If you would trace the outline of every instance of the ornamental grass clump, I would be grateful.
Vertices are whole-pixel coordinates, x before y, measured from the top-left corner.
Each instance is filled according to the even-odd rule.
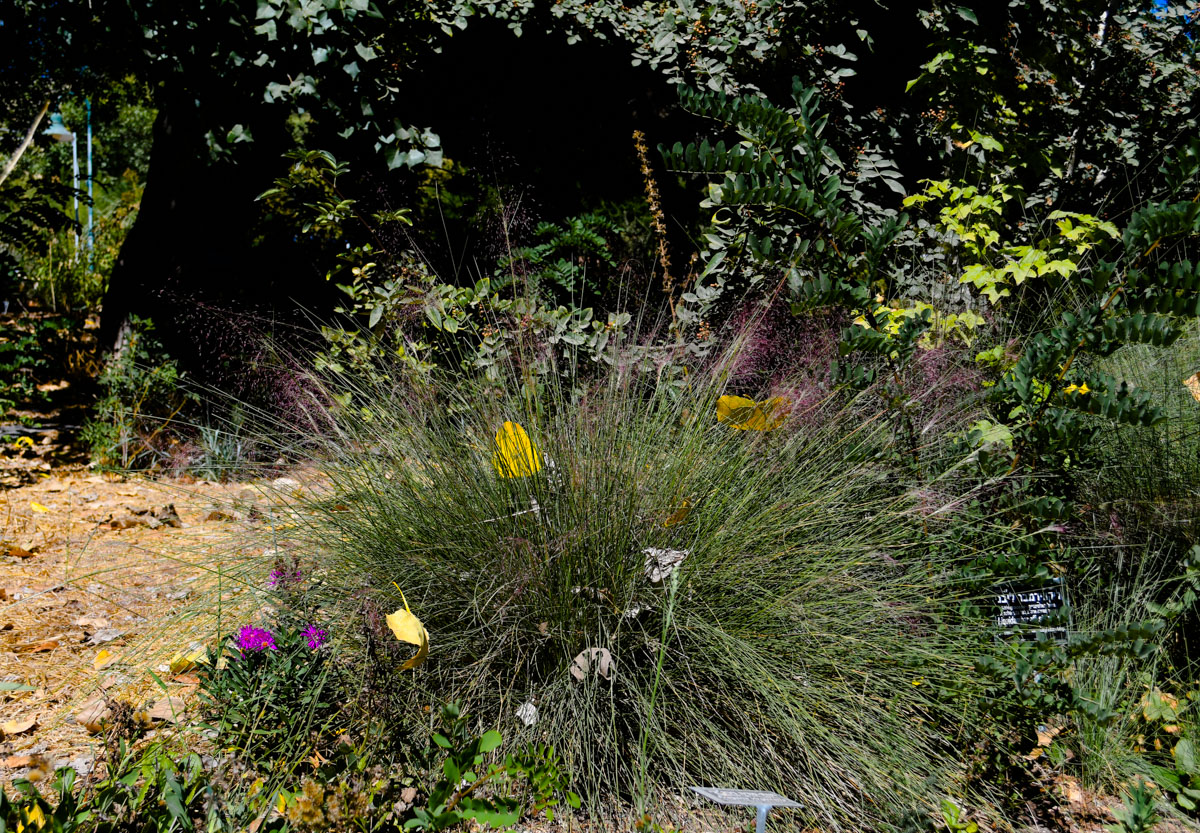
[[[307,440],[326,485],[295,505],[297,524],[273,534],[314,563],[322,618],[341,635],[339,661],[374,668],[344,679],[373,681],[362,701],[374,703],[381,687],[418,723],[426,706],[457,700],[507,737],[555,743],[590,806],[698,783],[778,790],[804,803],[806,813],[834,829],[861,829],[865,817],[883,822],[915,807],[931,807],[954,786],[955,755],[942,740],[946,712],[939,688],[968,680],[980,629],[959,630],[955,550],[940,545],[891,466],[889,422],[870,396],[847,396],[797,408],[765,391],[726,391],[723,360],[672,385],[615,368],[598,382],[534,388],[516,374],[507,388],[328,380],[329,396],[313,401]],[[382,651],[380,612],[414,618],[421,665],[398,639]]]

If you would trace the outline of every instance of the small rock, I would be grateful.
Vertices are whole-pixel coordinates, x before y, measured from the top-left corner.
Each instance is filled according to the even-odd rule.
[[[130,514],[126,514],[119,516],[110,518],[106,523],[111,529],[118,530],[128,529],[141,526],[149,526],[148,519]]]

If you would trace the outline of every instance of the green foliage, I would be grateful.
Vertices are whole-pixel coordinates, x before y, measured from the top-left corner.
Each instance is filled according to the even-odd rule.
[[[137,467],[151,468],[160,463],[165,454],[166,436],[164,430],[188,403],[198,400],[198,394],[182,389],[183,375],[153,335],[153,322],[135,317],[131,322],[131,330],[123,347],[109,362],[98,379],[102,394],[95,405],[95,413],[84,425],[80,435],[98,464],[126,469]]]
[[[979,828],[975,822],[966,820],[962,817],[963,812],[957,803],[945,798],[941,803],[940,808],[941,816],[947,830],[953,833],[977,833]]]
[[[1113,812],[1119,823],[1105,828],[1112,833],[1150,833],[1158,822],[1159,816],[1155,808],[1153,797],[1144,784],[1140,783],[1126,792],[1124,805]]]
[[[45,318],[37,317],[28,323],[15,319],[10,323],[0,324],[0,417],[18,405],[40,403],[46,396],[38,390],[38,383],[44,373],[50,366],[51,344],[62,330],[70,326],[69,322],[60,318]]]
[[[59,768],[50,785],[49,796],[42,795],[35,785],[26,780],[16,780],[12,797],[0,788],[0,830],[46,830],[55,833],[173,833],[184,830],[232,831],[244,826],[261,807],[243,802],[224,785],[216,782],[197,753],[174,758],[160,743],[135,753],[122,741],[114,751],[114,758],[106,763],[106,773],[92,782],[77,784],[75,769]],[[264,831],[279,831],[284,827],[279,820],[268,820],[258,828]]]
[[[559,757],[550,745],[529,746],[523,753],[506,755],[501,763],[492,763],[483,768],[486,757],[502,744],[501,734],[494,729],[476,737],[469,729],[469,719],[454,702],[441,707],[441,730],[432,735],[431,757],[441,757],[441,766],[429,765],[429,772],[442,772],[428,793],[428,807],[413,807],[413,817],[403,825],[407,829],[438,831],[454,827],[469,819],[495,829],[512,825],[521,819],[526,804],[509,793],[511,779],[523,781],[528,795],[529,812],[536,814],[544,812],[548,820],[553,820],[553,809],[562,796],[572,808],[579,809],[580,798],[569,790]],[[485,796],[479,788],[492,785],[492,794]]]
[[[200,696],[213,727],[217,730],[222,746],[234,749],[247,761],[268,763],[307,750],[309,743],[308,732],[321,730],[336,717],[338,710],[328,683],[331,671],[325,662],[326,652],[311,648],[297,627],[284,627],[272,629],[277,649],[241,650],[235,634],[225,635],[216,651],[210,651],[206,663],[200,666]]]
[[[819,114],[816,90],[793,80],[792,107],[778,108],[760,96],[736,96],[683,89],[680,95],[684,108],[720,122],[741,137],[737,145],[705,141],[660,150],[671,169],[720,177],[702,205],[716,209],[712,231],[707,234],[709,257],[693,288],[681,297],[694,311],[680,312],[683,324],[693,324],[726,290],[785,279],[796,306],[839,305],[849,308],[865,307],[872,296],[871,283],[883,250],[899,230],[894,220],[883,220],[871,226],[850,202],[850,187],[842,180],[847,168],[831,145],[822,138],[829,117]]]
[[[1195,74],[1194,21],[1187,3],[1054,4],[1017,0],[1002,6],[936,1],[918,13],[931,38],[923,67],[914,68],[907,98],[913,114],[922,114],[910,124],[922,147],[941,158],[948,170],[967,170],[968,183],[989,175],[1008,185],[1019,185],[1029,205],[1087,212],[1100,205],[1131,207],[1165,185],[1155,174],[1160,159],[1170,158],[1195,135],[1196,111],[1191,105],[1200,89],[1200,78]]]
[[[609,243],[599,232],[617,232],[616,224],[595,212],[567,219],[562,226],[543,222],[536,231],[546,242],[512,250],[494,278],[481,277],[472,287],[443,282],[411,250],[393,250],[382,242],[387,223],[411,224],[407,208],[366,216],[337,187],[337,181],[349,168],[324,151],[299,151],[287,154],[292,163],[287,174],[259,198],[273,201],[273,208],[297,214],[304,229],[339,238],[351,220],[373,239],[338,255],[338,264],[326,277],[343,279],[337,285],[348,300],[334,309],[344,317],[341,324],[320,327],[327,346],[314,361],[319,371],[379,374],[381,366],[397,359],[409,369],[425,375],[439,366],[479,372],[496,380],[505,362],[529,358],[534,378],[555,372],[559,363],[569,366],[581,356],[593,361],[603,360],[610,344],[632,320],[629,314],[609,314],[604,321],[595,318],[592,307],[580,307],[583,295],[596,293],[595,275],[587,279],[588,259],[597,267],[614,265]],[[529,351],[530,344],[546,344],[550,351]],[[338,400],[350,404],[344,391]]]
[[[946,246],[951,252],[956,245],[962,246],[964,266],[959,282],[971,285],[994,306],[1017,291],[1028,279],[1035,279],[1053,290],[1056,284],[1051,279],[1057,276],[1059,282],[1070,278],[1079,268],[1080,260],[1102,243],[1120,236],[1114,225],[1090,215],[1061,211],[1051,212],[1046,219],[1055,231],[1026,245],[1001,241],[1011,232],[1003,219],[1004,205],[1014,198],[1010,186],[995,184],[985,193],[972,186],[953,185],[949,180],[926,182],[925,190],[904,199],[904,207],[941,202],[934,234],[951,234]],[[1037,294],[1045,297],[1045,289]],[[946,260],[958,260],[956,255]]]
[[[1080,284],[1087,296],[1081,310],[1063,313],[1057,326],[1029,338],[1021,356],[993,388],[993,400],[1014,433],[1014,469],[1018,462],[1032,469],[1061,469],[1091,443],[1098,427],[1083,415],[1098,415],[1114,422],[1151,426],[1162,420],[1162,412],[1151,403],[1149,395],[1100,371],[1078,373],[1071,370],[1089,354],[1103,358],[1129,342],[1168,346],[1180,336],[1182,322],[1200,313],[1195,290],[1200,286],[1200,273],[1190,262],[1158,263],[1152,270],[1143,266],[1144,258],[1164,242],[1199,232],[1200,205],[1193,203],[1150,206],[1135,213],[1123,235],[1126,267],[1102,260],[1081,277]]]
[[[566,219],[562,224],[540,222],[533,233],[542,241],[538,245],[514,248],[509,256],[501,260],[497,276],[492,280],[496,290],[504,288],[503,270],[508,270],[512,282],[522,279],[531,282],[528,292],[533,295],[576,301],[588,296],[595,296],[604,284],[603,277],[595,274],[597,270],[616,267],[610,245],[602,234],[615,234],[620,230],[615,223],[598,213],[593,212]]]

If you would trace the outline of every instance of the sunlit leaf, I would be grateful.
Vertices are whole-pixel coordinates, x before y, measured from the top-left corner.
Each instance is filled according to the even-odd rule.
[[[782,425],[790,409],[790,403],[782,397],[774,397],[759,403],[745,397],[725,395],[719,398],[717,405],[717,417],[719,422],[738,430],[770,431]]]
[[[418,667],[427,659],[429,644],[429,637],[425,628],[419,619],[411,613],[402,591],[400,591],[404,605],[404,609],[399,609],[386,617],[386,623],[398,640],[418,646],[418,654],[401,664],[401,670],[407,670]]]
[[[1196,373],[1184,380],[1183,383],[1196,401],[1200,401],[1200,373]]]
[[[495,440],[496,448],[493,455],[493,466],[501,477],[510,478],[527,477],[541,470],[542,464],[541,454],[531,441],[528,435],[519,423],[506,421],[496,435]]]

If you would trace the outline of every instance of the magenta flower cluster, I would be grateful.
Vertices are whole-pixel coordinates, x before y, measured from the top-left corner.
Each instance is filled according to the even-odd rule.
[[[314,624],[311,624],[300,634],[307,642],[309,649],[316,650],[328,641],[328,632],[319,628]]]
[[[301,582],[303,577],[301,570],[297,569],[294,572],[276,567],[272,572],[268,581],[268,586],[272,588],[284,588],[291,584],[295,584]]]
[[[240,629],[237,640],[238,647],[243,654],[252,653],[259,653],[265,650],[278,651],[274,636],[270,631],[252,626],[246,626]]]

